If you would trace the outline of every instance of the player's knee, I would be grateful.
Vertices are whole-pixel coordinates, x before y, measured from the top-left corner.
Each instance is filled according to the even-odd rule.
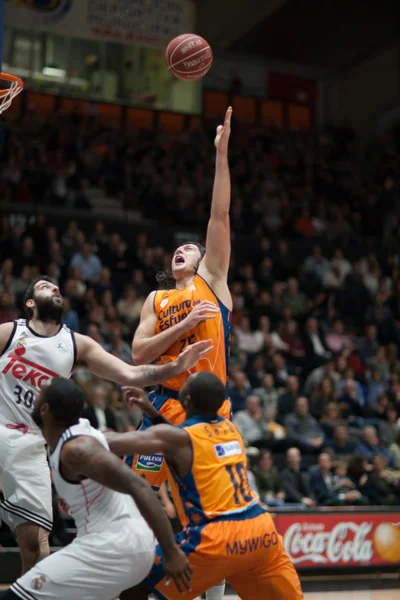
[[[40,561],[47,557],[50,554],[48,538],[49,535],[47,531],[33,524],[23,524],[17,528],[17,535],[21,553],[23,572],[24,574],[28,571]]]

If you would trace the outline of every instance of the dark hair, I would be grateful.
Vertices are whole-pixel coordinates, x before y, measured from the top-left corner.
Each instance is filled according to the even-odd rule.
[[[26,306],[27,302],[32,299],[34,299],[35,285],[40,281],[46,281],[50,283],[54,283],[48,276],[44,276],[40,275],[33,280],[29,285],[25,292],[23,300],[24,310],[26,315],[28,319],[32,319],[34,312],[32,308]]]
[[[49,405],[51,413],[56,424],[67,427],[77,424],[83,412],[85,404],[85,396],[83,390],[79,387],[71,380],[61,377],[53,379],[50,385],[45,389],[44,396],[44,401]]]
[[[225,386],[219,378],[214,374],[210,372],[202,371],[191,377],[188,381],[188,391],[193,405],[201,413],[212,414],[212,415],[216,414],[224,402],[226,395],[226,390]]]
[[[160,289],[174,289],[176,284],[175,280],[172,273],[171,269],[167,269],[156,274],[156,281],[158,282]],[[201,259],[203,258],[206,252],[206,248],[198,242],[189,241],[184,244],[190,244],[196,246],[199,250],[201,255]]]

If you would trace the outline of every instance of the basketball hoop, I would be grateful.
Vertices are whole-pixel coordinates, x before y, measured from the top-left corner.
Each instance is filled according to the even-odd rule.
[[[0,73],[0,114],[9,108],[14,98],[23,90],[24,86],[24,82],[18,77],[10,74],[4,73]]]

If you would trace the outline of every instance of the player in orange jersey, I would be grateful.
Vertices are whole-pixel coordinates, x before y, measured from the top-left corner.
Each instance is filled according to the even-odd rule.
[[[150,394],[150,400],[166,419],[176,426],[184,421],[185,415],[178,398],[180,390],[191,373],[204,370],[214,372],[226,385],[229,353],[232,301],[227,282],[231,248],[229,214],[231,190],[228,160],[228,144],[230,133],[232,109],[228,108],[223,126],[218,126],[215,140],[216,152],[216,169],[210,217],[205,248],[195,243],[188,243],[176,249],[172,262],[172,274],[175,288],[151,292],[143,307],[139,325],[133,340],[132,354],[135,364],[146,364],[155,361],[160,364],[174,360],[187,346],[201,340],[212,339],[213,348],[206,359],[200,361],[194,369],[166,381]],[[162,454],[128,456],[125,461],[139,474],[143,475],[157,491],[166,480],[167,472]],[[227,398],[219,413],[229,419],[231,406]],[[144,416],[138,429],[146,429],[153,424]]]
[[[301,600],[303,596],[298,576],[284,549],[282,540],[275,528],[272,518],[260,504],[258,497],[251,491],[247,478],[245,446],[239,432],[230,420],[222,418],[217,414],[225,399],[225,386],[221,380],[209,371],[192,374],[179,395],[186,413],[186,421],[179,427],[161,424],[144,431],[122,434],[110,434],[108,441],[111,450],[119,454],[131,451],[150,454],[162,451],[170,469],[169,477],[175,504],[185,528],[175,539],[188,558],[192,569],[191,589],[182,592],[165,578],[163,551],[157,546],[155,563],[143,586],[125,592],[125,598],[146,599],[151,592],[159,598],[192,600],[222,579],[227,579],[242,600]],[[138,390],[129,390],[128,395],[140,405],[154,421],[166,422]]]

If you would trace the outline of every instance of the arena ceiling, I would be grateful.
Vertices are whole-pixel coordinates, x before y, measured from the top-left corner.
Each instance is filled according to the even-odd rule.
[[[229,50],[239,53],[256,54],[271,60],[279,60],[305,66],[313,67],[327,71],[337,70],[351,65],[368,56],[400,36],[400,0],[219,0],[199,0],[198,9],[199,25],[198,30],[211,44],[215,53]]]

